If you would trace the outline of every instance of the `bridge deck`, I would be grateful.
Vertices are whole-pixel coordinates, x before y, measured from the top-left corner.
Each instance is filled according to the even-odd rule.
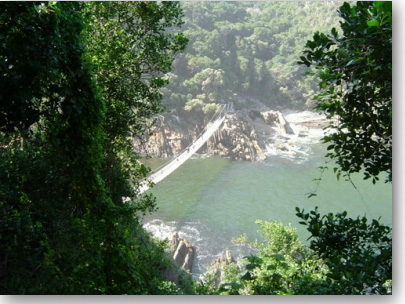
[[[183,152],[171,161],[161,169],[154,173],[149,176],[146,180],[142,181],[139,188],[139,192],[142,193],[149,189],[150,182],[154,184],[158,183],[172,173],[177,169],[185,162],[196,152],[201,148],[206,141],[210,138],[223,122],[225,119],[225,115],[220,115],[212,124],[207,126],[207,130],[200,136],[199,136],[195,142],[191,145]]]

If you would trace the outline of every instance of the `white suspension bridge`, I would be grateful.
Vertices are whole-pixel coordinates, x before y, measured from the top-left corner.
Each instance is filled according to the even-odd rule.
[[[180,154],[175,158],[164,165],[153,171],[152,174],[140,183],[139,192],[142,193],[148,190],[152,184],[156,184],[161,181],[176,170],[190,158],[193,154],[197,152],[218,129],[221,125],[225,119],[225,114],[229,111],[233,110],[233,104],[228,104],[226,105],[221,105],[219,113],[213,116],[204,129],[201,133],[199,137]]]

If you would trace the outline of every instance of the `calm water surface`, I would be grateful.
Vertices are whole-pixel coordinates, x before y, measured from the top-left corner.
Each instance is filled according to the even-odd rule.
[[[232,243],[232,239],[245,233],[250,240],[261,239],[257,233],[258,227],[255,223],[257,219],[268,221],[275,220],[295,227],[301,239],[305,241],[309,235],[303,226],[299,225],[295,210],[297,206],[310,212],[317,205],[321,213],[348,211],[349,216],[355,217],[365,215],[371,218],[380,218],[384,224],[392,225],[392,185],[384,183],[384,178],[374,186],[370,180],[364,182],[361,175],[352,176],[356,188],[342,178],[339,182],[333,173],[332,167],[324,173],[318,187],[314,179],[319,178],[321,174],[319,167],[325,164],[324,148],[320,143],[302,144],[295,158],[274,154],[269,156],[266,162],[256,163],[209,157],[196,157],[189,160],[174,173],[150,190],[157,197],[158,211],[144,218],[145,228],[161,239],[168,237],[175,231],[188,240],[198,249],[193,271],[197,276],[207,270],[211,261],[227,249],[237,258],[251,253],[250,249]],[[149,165],[153,168],[162,164],[166,160],[150,160]],[[317,196],[308,199],[306,194],[316,190]]]

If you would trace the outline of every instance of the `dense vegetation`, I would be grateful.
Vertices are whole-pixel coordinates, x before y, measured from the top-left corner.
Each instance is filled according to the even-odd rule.
[[[144,120],[158,112],[159,88],[166,82],[160,77],[169,70],[174,54],[185,47],[186,39],[180,34],[164,34],[163,29],[181,25],[181,12],[178,3],[134,2],[111,3],[33,2],[1,2],[0,7],[0,263],[0,286],[2,294],[130,294],[163,293],[170,289],[160,275],[169,265],[159,244],[153,243],[138,223],[141,215],[156,206],[151,196],[138,197],[135,184],[146,175],[147,169],[137,163],[130,139],[143,129]],[[121,63],[129,60],[133,65]]]
[[[376,219],[369,223],[366,217],[348,218],[346,212],[331,214],[321,215],[316,209],[307,213],[297,208],[297,216],[303,220],[299,223],[305,225],[311,234],[309,247],[300,241],[294,228],[278,222],[270,222],[256,221],[260,228],[259,233],[263,236],[264,242],[249,242],[244,235],[234,241],[240,244],[247,245],[259,252],[255,255],[245,257],[240,266],[234,263],[225,267],[224,274],[220,285],[214,283],[216,277],[208,272],[205,284],[200,288],[204,294],[245,295],[329,295],[390,294],[392,287],[392,243],[391,228],[380,224]]]
[[[300,63],[309,66],[314,63],[320,81],[319,86],[322,91],[316,98],[319,102],[317,108],[326,111],[330,117],[337,116],[338,122],[330,127],[337,127],[337,132],[325,137],[323,141],[332,143],[329,148],[335,151],[327,155],[337,160],[337,167],[333,169],[339,175],[341,171],[346,172],[350,180],[350,173],[365,169],[365,178],[373,177],[373,184],[378,180],[378,174],[384,171],[388,176],[388,181],[392,181],[392,11],[391,2],[359,2],[353,5],[344,2],[340,9],[342,35],[333,27],[330,34],[316,32],[312,40],[308,41]],[[316,209],[308,213],[297,208],[297,215],[310,233],[310,246],[304,246],[298,239],[294,229],[275,222],[258,222],[266,242],[262,243],[254,242],[249,244],[258,250],[258,254],[246,258],[242,274],[236,265],[229,266],[219,288],[209,280],[204,292],[211,294],[390,294],[392,286],[392,241],[391,228],[383,225],[374,219],[369,224],[366,217],[348,218],[346,212],[322,215]],[[238,242],[247,243],[247,239],[241,238]]]
[[[391,173],[391,33],[391,5],[374,2],[342,5],[338,13],[343,19],[340,30],[333,29],[330,35],[317,33],[304,49],[305,42],[317,23],[328,29],[337,19],[335,3],[245,2],[187,2],[183,4],[187,22],[183,36],[177,28],[182,24],[183,14],[179,2],[1,2],[0,10],[0,291],[4,294],[160,294],[183,293],[216,294],[383,294],[391,293],[392,265],[392,246],[391,229],[374,220],[370,224],[365,218],[349,219],[346,213],[321,215],[315,210],[308,213],[297,208],[297,215],[311,234],[309,246],[303,245],[292,228],[276,223],[259,222],[266,243],[252,242],[259,254],[247,258],[242,272],[236,264],[228,265],[221,285],[216,286],[208,277],[206,283],[177,286],[164,280],[162,274],[172,266],[164,253],[163,244],[152,240],[140,225],[142,215],[155,209],[156,204],[152,195],[139,195],[137,185],[149,171],[140,163],[131,143],[132,137],[142,137],[155,114],[162,111],[160,100],[165,96],[165,104],[172,108],[208,110],[210,103],[234,101],[241,107],[244,99],[256,100],[267,106],[311,106],[311,95],[317,90],[313,77],[320,76],[320,108],[342,119],[336,137],[326,138],[335,152],[329,156],[338,159],[338,170],[353,172],[364,165],[367,176],[375,177],[380,172]],[[306,67],[295,64],[303,50],[302,63],[309,66],[315,64],[319,73],[305,77],[301,76]],[[190,39],[189,52],[178,57],[170,74],[174,56],[186,48],[186,36]],[[370,158],[364,151],[374,150]],[[374,149],[376,141],[380,143],[380,149]]]
[[[329,118],[339,118],[329,126],[334,132],[324,138],[324,142],[328,143],[329,156],[337,161],[338,165],[335,170],[339,172],[343,171],[348,173],[357,172],[364,169],[365,179],[371,178],[374,184],[381,172],[388,172],[387,181],[392,181],[392,3],[378,1],[373,4],[369,2],[360,2],[355,6],[351,6],[347,3],[340,8],[342,36],[334,28],[329,35],[317,33],[312,40],[307,42],[301,64],[309,66],[314,65],[320,80],[319,85],[322,91],[316,98],[318,102],[316,109],[326,112]]]
[[[170,109],[182,109],[209,112],[212,108],[211,104],[233,102],[236,109],[265,106],[270,107],[311,108],[313,104],[313,94],[318,91],[314,77],[304,77],[303,74],[308,68],[296,64],[306,42],[316,30],[324,31],[338,25],[337,2],[291,2],[281,1],[225,2],[207,1],[205,2],[187,2],[181,3],[185,13],[184,33],[190,40],[185,52],[176,58],[172,70],[167,77],[170,81],[169,86],[163,90],[163,103]]]

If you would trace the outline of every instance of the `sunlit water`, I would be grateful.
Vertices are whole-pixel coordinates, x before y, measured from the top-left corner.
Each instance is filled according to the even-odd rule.
[[[296,227],[301,240],[305,241],[309,235],[305,228],[298,223],[299,219],[295,214],[295,207],[305,208],[308,212],[318,205],[320,213],[348,211],[349,216],[355,217],[365,215],[370,218],[380,218],[384,224],[392,225],[392,185],[384,182],[384,176],[381,182],[373,185],[370,180],[364,181],[361,175],[351,177],[356,187],[342,178],[339,182],[333,173],[332,167],[323,174],[318,187],[314,180],[322,176],[319,167],[325,164],[325,149],[320,143],[302,142],[298,147],[295,157],[274,153],[269,149],[269,156],[266,162],[255,163],[210,157],[193,157],[171,175],[150,190],[157,197],[158,211],[144,218],[144,227],[160,238],[169,238],[173,232],[178,232],[180,237],[186,238],[196,249],[196,256],[192,272],[197,276],[207,270],[212,260],[228,249],[238,259],[251,253],[250,249],[234,244],[231,240],[245,233],[250,240],[261,239],[257,233],[258,227],[254,222],[258,219],[268,221],[275,220]],[[161,165],[165,160],[149,160],[151,168]],[[307,199],[308,193],[316,191],[317,196]]]

